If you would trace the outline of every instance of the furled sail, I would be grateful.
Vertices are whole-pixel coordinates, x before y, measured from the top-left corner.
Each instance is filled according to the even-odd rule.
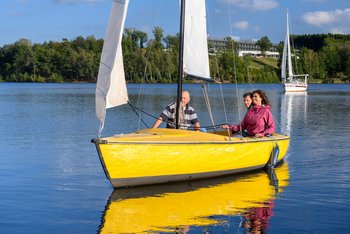
[[[284,44],[282,58],[281,73],[282,83],[285,83],[286,81],[286,60],[287,50],[287,46],[286,42],[288,39],[288,35],[287,33],[285,39]]]
[[[122,52],[122,44],[121,44],[124,26],[129,0],[116,0],[113,1],[106,33],[101,57],[96,88],[95,100],[96,102],[96,113],[97,117],[100,122],[100,130],[99,135],[100,135],[103,127],[106,114],[106,109],[109,108],[121,105],[126,104],[128,100],[124,70]]]
[[[184,72],[189,76],[195,77],[203,79],[210,79],[209,65],[208,50],[207,38],[206,17],[206,7],[205,0],[197,0],[195,1],[186,1],[185,21],[184,42]]]
[[[282,64],[281,75],[283,83],[284,83],[287,81],[291,82],[293,78],[293,73],[291,57],[291,49],[289,33],[289,22],[288,11],[287,13],[287,28],[286,35],[284,43],[282,60]],[[287,77],[287,73],[288,71],[288,75]]]

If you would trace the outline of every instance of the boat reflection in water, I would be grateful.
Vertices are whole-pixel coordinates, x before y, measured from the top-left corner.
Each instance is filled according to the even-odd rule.
[[[235,225],[232,221],[233,216],[237,216],[237,224],[234,229],[240,228],[250,231],[266,229],[268,224],[268,220],[272,214],[273,204],[276,195],[282,192],[289,182],[288,164],[286,162],[278,166],[270,172],[261,171],[244,175],[182,183],[122,189],[117,189],[113,191],[107,204],[99,229],[100,233],[134,233],[157,232],[170,232],[185,233],[189,231],[197,229],[202,230],[214,228],[220,228],[220,226]]]
[[[281,108],[281,132],[282,132],[289,135],[291,134],[292,129],[298,129],[292,127],[292,123],[295,122],[294,123],[298,122],[298,120],[305,122],[307,118],[307,110],[308,96],[307,92],[287,92],[289,93],[285,93],[282,97]]]

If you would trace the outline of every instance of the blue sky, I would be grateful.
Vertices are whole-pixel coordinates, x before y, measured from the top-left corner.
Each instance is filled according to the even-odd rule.
[[[263,36],[268,36],[272,42],[276,43],[284,39],[286,20],[285,14],[288,7],[292,26],[292,33],[297,34],[332,33],[350,34],[350,0],[214,0],[207,0],[208,28],[208,34],[212,37],[218,38],[228,36],[232,36],[238,39],[259,39]],[[93,35],[97,38],[103,38],[107,23],[112,0],[0,0],[0,46],[13,43],[22,38],[28,39],[35,43],[42,43],[46,41],[60,41],[64,38],[71,40],[78,36],[85,36]],[[178,0],[130,0],[126,26],[138,29],[147,32],[151,37],[154,26],[162,26],[165,35],[175,35],[179,28],[178,23],[179,16]]]

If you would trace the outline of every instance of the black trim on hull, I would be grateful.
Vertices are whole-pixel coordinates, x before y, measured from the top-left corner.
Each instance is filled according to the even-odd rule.
[[[146,144],[155,144],[164,145],[166,144],[173,145],[177,144],[182,145],[189,145],[208,144],[238,144],[247,143],[245,144],[262,142],[275,141],[283,141],[291,139],[289,137],[287,138],[276,138],[272,140],[271,138],[263,138],[258,140],[252,141],[245,141],[235,142],[227,140],[226,142],[185,142],[187,141],[181,142],[170,142],[162,141],[164,142],[159,141],[149,142],[151,141],[146,142],[142,142],[138,141],[137,142],[133,141],[128,142],[122,141],[124,142],[114,141],[100,140],[96,140],[95,144],[141,144],[139,145]]]
[[[147,177],[127,178],[128,179],[123,178],[119,179],[113,178],[110,179],[111,184],[116,188],[128,187],[148,185],[155,184],[160,184],[177,182],[186,181],[196,180],[208,178],[212,178],[242,173],[256,170],[261,169],[265,167],[265,165],[261,165],[257,166],[251,167],[246,168],[220,171],[210,172],[191,174],[172,175],[164,176],[151,176]]]
[[[101,141],[98,139],[92,139],[91,142],[95,144],[98,154],[100,162],[103,168],[103,170],[107,179],[110,180],[111,180],[111,179],[106,168],[104,161],[102,157],[102,154],[100,149],[99,144],[105,144],[108,142],[106,141]]]
[[[102,140],[99,138],[95,138],[97,139],[91,139],[91,143],[93,143],[97,145],[98,144],[105,144],[109,142],[106,140]]]

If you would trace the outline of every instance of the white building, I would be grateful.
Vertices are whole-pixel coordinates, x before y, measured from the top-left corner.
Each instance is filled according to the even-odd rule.
[[[255,42],[257,41],[249,40],[246,40],[242,41],[234,41],[234,43],[235,49],[234,47],[235,52],[238,56],[242,57],[246,55],[250,55],[256,57],[258,57],[262,55],[260,48],[260,46]],[[228,49],[232,49],[232,45],[229,44],[233,42],[232,41],[224,39],[216,39],[208,38],[208,44],[209,52],[214,53],[227,50]],[[265,51],[265,56],[279,58],[279,54],[277,50],[277,46],[273,45],[268,51]]]

